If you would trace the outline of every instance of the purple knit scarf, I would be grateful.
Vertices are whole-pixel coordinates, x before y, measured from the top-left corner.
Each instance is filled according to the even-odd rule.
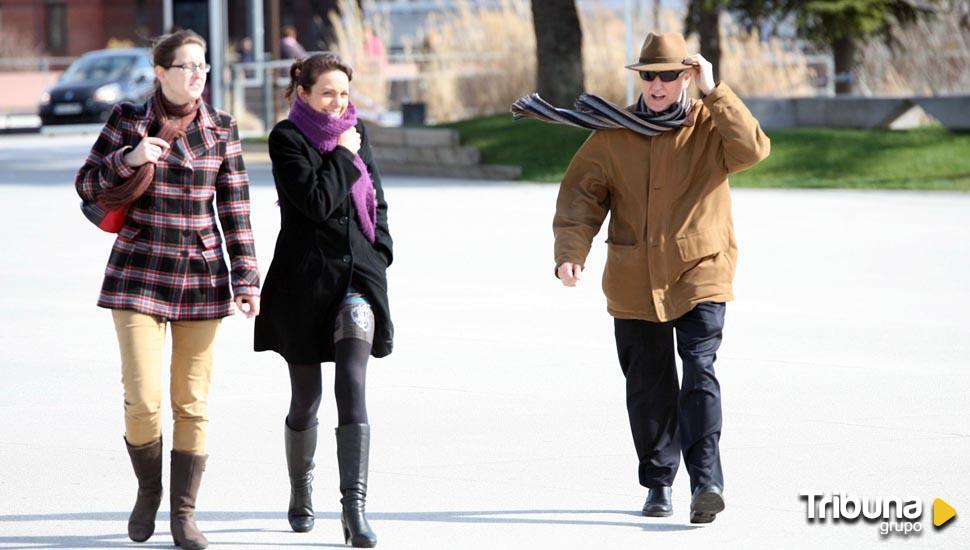
[[[345,131],[357,125],[357,112],[353,103],[349,103],[346,111],[338,118],[316,111],[297,96],[290,109],[288,118],[309,141],[322,153],[329,153],[336,147],[340,135]],[[368,241],[373,244],[376,239],[375,229],[376,223],[376,192],[369,173],[359,154],[354,154],[354,163],[361,175],[351,188],[351,194],[360,227]]]

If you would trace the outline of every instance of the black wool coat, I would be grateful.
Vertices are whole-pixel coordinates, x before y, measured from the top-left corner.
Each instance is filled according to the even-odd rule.
[[[262,289],[260,314],[255,318],[255,351],[275,350],[290,363],[334,362],[334,325],[340,304],[350,286],[365,295],[375,314],[375,332],[372,355],[380,358],[392,352],[393,330],[388,303],[386,269],[393,259],[392,242],[388,227],[386,204],[380,178],[363,124],[356,125],[363,141],[359,153],[372,178],[377,194],[376,241],[372,246],[360,228],[349,190],[361,174],[354,165],[354,155],[341,145],[322,155],[289,120],[283,120],[275,126],[269,137],[269,149],[281,212],[281,226],[272,260]]]

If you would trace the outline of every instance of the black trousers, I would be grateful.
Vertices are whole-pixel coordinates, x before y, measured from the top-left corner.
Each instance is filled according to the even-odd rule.
[[[692,492],[698,485],[714,483],[723,489],[723,476],[718,447],[722,424],[720,390],[714,369],[716,354],[722,339],[725,310],[724,303],[705,302],[676,320],[660,323],[638,320],[615,319],[615,336],[620,365],[626,380],[627,407],[634,442],[639,461],[639,484],[649,488],[672,485],[679,466],[681,451],[690,477]],[[674,333],[676,333],[676,350],[682,359],[683,381],[679,386],[674,349]]]

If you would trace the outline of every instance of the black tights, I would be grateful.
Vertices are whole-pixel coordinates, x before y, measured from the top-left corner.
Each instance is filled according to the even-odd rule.
[[[335,343],[336,361],[334,391],[338,414],[338,426],[350,424],[368,424],[366,408],[365,393],[366,367],[372,345],[366,341],[354,338],[346,338]],[[317,414],[322,398],[322,377],[320,364],[288,364],[291,384],[291,401],[286,421],[291,430],[302,431],[317,425]]]

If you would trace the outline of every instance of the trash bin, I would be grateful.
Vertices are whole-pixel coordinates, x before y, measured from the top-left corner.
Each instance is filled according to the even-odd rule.
[[[426,104],[422,102],[418,103],[402,103],[401,108],[402,119],[401,122],[401,126],[424,126],[426,122]]]

